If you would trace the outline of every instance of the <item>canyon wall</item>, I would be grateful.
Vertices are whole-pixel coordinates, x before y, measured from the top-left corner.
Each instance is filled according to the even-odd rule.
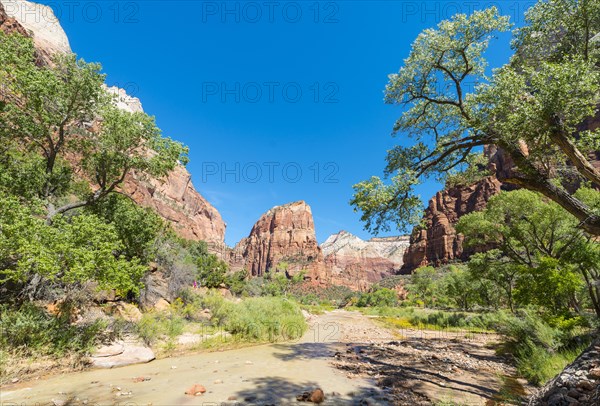
[[[386,277],[396,274],[402,268],[404,252],[409,246],[409,236],[375,238],[365,241],[354,235],[345,231],[342,231],[329,237],[321,246],[324,255],[325,273],[321,278],[331,284],[346,286],[354,290],[366,291],[374,284]]]
[[[306,277],[315,283],[320,282],[324,269],[323,254],[317,242],[315,234],[314,223],[310,206],[303,201],[299,201],[275,207],[263,214],[253,227],[248,237],[242,239],[229,253],[229,260],[233,270],[245,269],[253,276],[263,276],[266,272],[277,271],[286,272],[291,275],[303,270],[306,271]]]
[[[456,233],[455,226],[461,216],[484,208],[490,198],[500,192],[502,184],[495,176],[489,176],[473,185],[454,187],[437,193],[429,202],[424,214],[424,228],[415,227],[410,238],[410,245],[405,254],[401,273],[408,273],[421,266],[430,265],[437,266],[455,260],[466,259],[470,253],[463,250],[463,236]]]

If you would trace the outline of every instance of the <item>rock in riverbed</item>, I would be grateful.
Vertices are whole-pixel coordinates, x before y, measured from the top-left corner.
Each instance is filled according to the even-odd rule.
[[[197,384],[195,384],[187,390],[186,391],[185,393],[186,395],[197,396],[201,395],[206,392],[206,388],[204,386]]]
[[[133,364],[146,363],[155,359],[155,355],[151,349],[138,343],[124,342],[120,341],[110,345],[104,346],[97,349],[90,358],[92,365],[99,368],[108,368],[119,367]]]

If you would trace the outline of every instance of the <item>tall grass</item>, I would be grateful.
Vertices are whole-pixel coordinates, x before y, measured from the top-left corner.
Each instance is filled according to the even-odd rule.
[[[477,332],[481,332],[494,331],[498,324],[500,317],[498,312],[482,313],[455,312],[425,309],[409,307],[368,307],[366,308],[355,308],[365,314],[379,316],[385,319],[388,324],[406,328],[419,328],[436,330],[439,329],[462,329]]]
[[[565,320],[554,320],[550,323],[532,310],[520,310],[516,316],[506,316],[498,323],[498,331],[507,337],[505,349],[514,356],[518,372],[530,382],[537,385],[543,384],[561,371],[564,367],[575,359],[585,348],[589,344],[590,339],[587,334],[588,329],[585,320],[580,318],[573,318]]]
[[[183,300],[174,306],[171,306],[176,314],[189,319],[196,312],[206,309],[210,310],[211,317],[210,322],[212,326],[220,328],[230,333],[239,339],[257,341],[274,341],[294,339],[298,338],[306,331],[307,327],[304,317],[299,306],[295,301],[281,297],[252,297],[236,302],[226,299],[217,292],[210,292],[205,295],[188,294],[190,292],[181,294]]]
[[[298,305],[293,301],[275,297],[261,297],[257,298],[249,298],[237,304],[225,322],[224,325],[225,330],[235,335],[238,335],[250,340],[267,341],[273,342],[281,340],[298,339],[306,331],[307,325]]]

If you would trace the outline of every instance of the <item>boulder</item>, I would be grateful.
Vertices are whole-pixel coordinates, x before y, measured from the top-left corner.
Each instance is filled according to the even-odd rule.
[[[134,343],[120,341],[98,348],[92,355],[90,358],[92,366],[99,368],[110,368],[142,363],[146,363],[155,359],[155,355],[151,349],[138,343]]]
[[[162,298],[161,298],[155,303],[154,308],[155,310],[160,311],[164,311],[169,309],[170,307],[170,303],[164,299]]]
[[[112,303],[106,307],[107,312],[112,315],[119,317],[127,321],[132,322],[137,322],[142,319],[142,314],[138,307],[130,303],[120,302]]]

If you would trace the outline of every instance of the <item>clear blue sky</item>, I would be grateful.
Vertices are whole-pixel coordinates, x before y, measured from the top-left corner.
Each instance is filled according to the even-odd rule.
[[[469,12],[474,8],[485,8],[494,2],[399,1],[270,2],[200,1],[79,2],[41,1],[53,7],[69,37],[73,50],[86,60],[102,62],[108,84],[123,87],[142,100],[145,111],[155,116],[164,134],[189,145],[191,162],[188,166],[197,190],[217,208],[227,224],[226,242],[231,246],[247,234],[260,215],[273,206],[304,199],[312,208],[318,241],[322,242],[331,234],[343,229],[365,238],[370,237],[348,203],[354,183],[382,173],[386,151],[398,141],[390,136],[392,125],[401,112],[399,107],[383,104],[383,90],[389,74],[397,71],[419,32],[458,11]],[[494,43],[489,54],[492,66],[500,66],[509,57],[508,36]],[[523,12],[532,1],[495,2],[519,24]],[[426,201],[441,187],[432,182],[420,187],[422,200]]]

